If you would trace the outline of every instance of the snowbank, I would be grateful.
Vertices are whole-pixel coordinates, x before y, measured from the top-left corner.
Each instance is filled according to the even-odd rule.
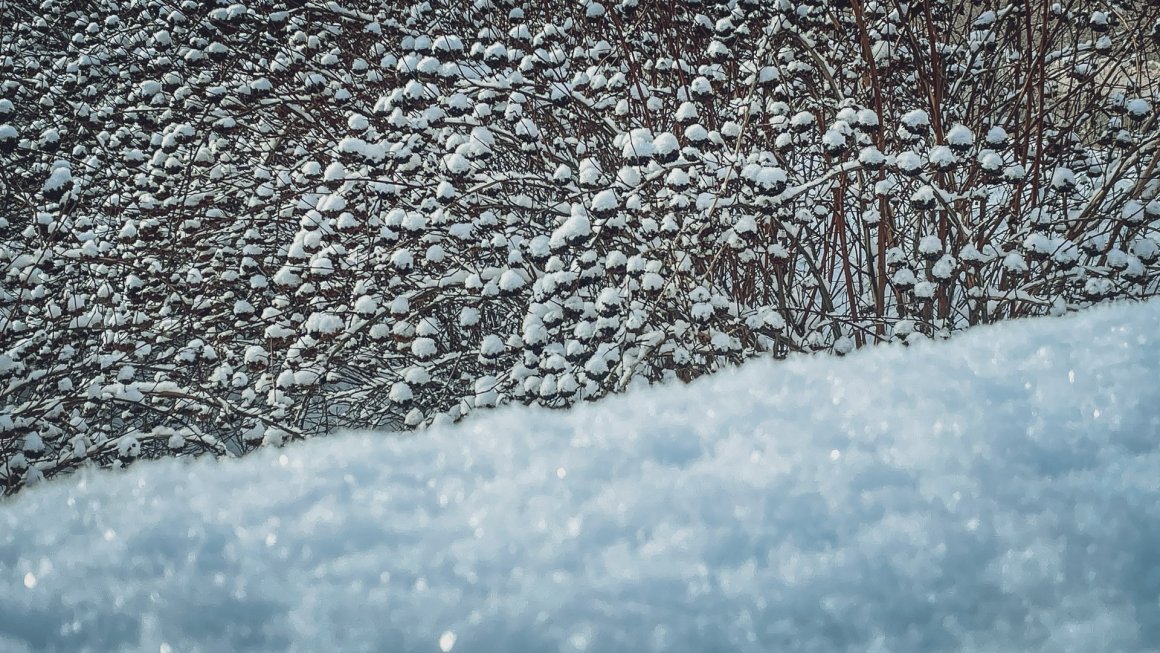
[[[845,360],[817,358],[753,365],[693,385],[646,390],[563,414],[507,409],[448,430],[409,437],[354,434],[220,464],[165,462],[38,487],[0,506],[0,651],[30,651],[683,651],[1135,651],[1160,649],[1160,303],[1100,309],[1080,316],[983,328],[948,343],[862,352]]]

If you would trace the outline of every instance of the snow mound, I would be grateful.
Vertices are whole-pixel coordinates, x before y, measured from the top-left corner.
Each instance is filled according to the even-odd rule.
[[[34,488],[0,507],[0,650],[6,651],[689,651],[1140,651],[1160,648],[1160,303],[1098,309],[1082,315],[981,329],[947,343],[873,349],[843,359],[813,358],[750,365],[691,385],[644,390],[566,413],[506,409],[453,428],[413,436],[351,435],[258,454],[241,461],[143,464],[126,473],[90,475]]]

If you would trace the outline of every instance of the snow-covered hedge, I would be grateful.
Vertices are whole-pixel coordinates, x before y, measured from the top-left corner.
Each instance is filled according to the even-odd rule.
[[[1127,652],[1160,650],[1160,333],[1160,303],[1097,309],[1080,316],[988,327],[948,343],[869,350],[845,359],[796,357],[782,364],[759,362],[687,385],[669,384],[566,412],[513,407],[419,436],[347,435],[261,452],[240,461],[147,462],[123,473],[89,473],[28,490],[0,506],[0,651],[11,652],[486,651],[672,651]]]
[[[0,3],[0,479],[6,490],[85,464],[118,465],[140,458],[201,453],[235,454],[344,427],[416,427],[507,402],[559,407],[613,393],[636,381],[687,380],[758,355],[810,351],[845,353],[869,343],[936,337],[1003,318],[1072,311],[1110,298],[1153,296],[1158,289],[1158,6],[1152,2],[731,0],[355,1],[44,0]]]

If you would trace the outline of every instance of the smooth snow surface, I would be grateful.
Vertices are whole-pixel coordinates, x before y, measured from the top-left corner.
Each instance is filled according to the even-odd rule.
[[[508,409],[413,437],[355,434],[272,451],[240,461],[142,464],[127,473],[103,473],[34,488],[0,506],[0,651],[571,651],[1014,651],[1160,651],[1160,302],[977,330],[948,343],[882,348],[841,359],[801,358],[782,363],[757,363],[694,384],[645,390],[566,413]]]

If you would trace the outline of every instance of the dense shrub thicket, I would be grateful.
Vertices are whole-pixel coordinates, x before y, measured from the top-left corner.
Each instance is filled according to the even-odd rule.
[[[416,427],[507,402],[559,407],[609,394],[636,382],[692,378],[764,352],[848,352],[867,343],[934,337],[1005,318],[1069,312],[1103,300],[1155,296],[1160,272],[1157,115],[1160,9],[1145,1],[644,0],[298,1],[47,0],[40,3],[0,1],[0,482],[7,490],[84,464],[117,465],[145,456],[235,454],[344,427]]]

